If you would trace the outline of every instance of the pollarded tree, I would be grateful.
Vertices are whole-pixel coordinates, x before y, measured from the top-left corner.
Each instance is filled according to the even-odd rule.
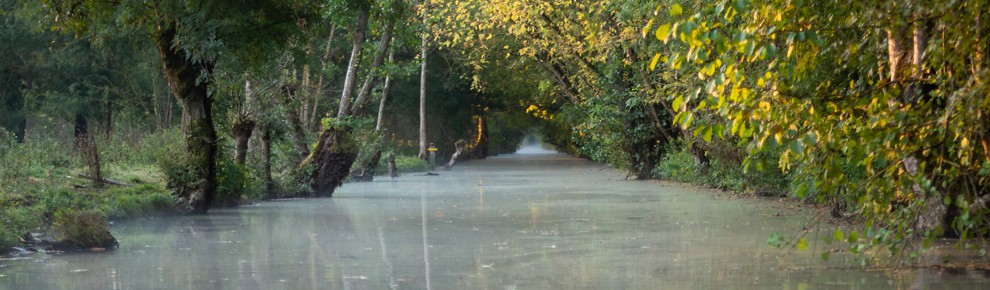
[[[177,194],[185,201],[193,212],[204,213],[208,210],[217,186],[216,171],[217,135],[214,127],[211,91],[212,73],[224,57],[244,58],[258,55],[281,47],[287,37],[299,31],[315,18],[319,7],[314,1],[163,1],[46,0],[41,3],[49,12],[61,29],[74,32],[82,36],[99,38],[122,33],[146,35],[157,47],[167,81],[182,108],[183,128],[187,150],[185,161],[188,170],[194,173],[195,179],[174,185]]]

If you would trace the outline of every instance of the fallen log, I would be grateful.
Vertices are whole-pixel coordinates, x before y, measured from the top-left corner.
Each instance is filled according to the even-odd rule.
[[[106,178],[98,178],[100,179],[83,174],[78,174],[77,177],[97,181],[107,184],[111,184],[112,185],[128,187],[132,186],[134,185],[130,184],[110,179]]]

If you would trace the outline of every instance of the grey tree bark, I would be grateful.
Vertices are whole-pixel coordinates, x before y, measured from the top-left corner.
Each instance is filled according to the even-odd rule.
[[[372,60],[368,76],[366,78],[354,102],[351,112],[353,115],[360,116],[364,115],[364,107],[378,78],[378,73],[375,71],[380,68],[389,49],[392,38],[393,23],[389,22],[386,26],[376,52],[375,56]]]
[[[361,48],[364,41],[368,20],[370,12],[369,9],[362,9],[359,13],[358,19],[354,29],[353,36],[352,49],[345,78],[344,86],[341,95],[337,117],[338,119],[349,115],[350,106],[350,99],[356,85],[356,76],[361,56]]]
[[[391,78],[390,74],[386,74],[386,77],[384,81],[384,86],[382,90],[382,96],[380,100],[377,117],[375,131],[381,131],[382,129],[384,110],[385,106],[391,87]],[[390,49],[389,53],[388,62],[390,63],[394,63],[394,49]]]
[[[428,32],[424,31],[422,37],[421,52],[420,56],[421,60],[420,89],[420,100],[419,115],[420,119],[419,128],[419,150],[418,157],[421,159],[426,159],[427,153],[426,118],[426,82],[427,66]],[[428,13],[427,4],[423,3],[423,24],[427,25],[428,17],[427,19]]]

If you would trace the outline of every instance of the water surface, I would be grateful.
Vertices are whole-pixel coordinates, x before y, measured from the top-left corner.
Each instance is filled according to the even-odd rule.
[[[835,255],[828,267],[820,262],[818,251],[788,252],[766,246],[770,233],[794,234],[808,222],[813,210],[755,199],[740,199],[718,192],[652,181],[627,181],[624,174],[599,164],[534,148],[525,148],[518,154],[458,163],[452,171],[436,171],[439,175],[408,174],[396,179],[380,178],[372,183],[347,183],[330,199],[283,200],[234,209],[214,210],[209,215],[159,218],[118,223],[111,229],[121,243],[115,252],[53,255],[39,254],[22,260],[0,260],[0,289],[727,289],[988,289],[990,280],[985,272],[920,270],[893,273],[861,271],[840,266],[853,263]]]

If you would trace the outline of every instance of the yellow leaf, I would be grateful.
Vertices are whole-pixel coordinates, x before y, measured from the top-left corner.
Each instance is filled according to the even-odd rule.
[[[666,43],[669,37],[671,27],[670,24],[664,24],[660,26],[659,26],[656,31],[656,37],[657,39]]]
[[[654,22],[654,19],[650,19],[646,26],[644,28],[642,32],[642,37],[645,38],[647,37],[648,33],[649,30],[651,29]]]
[[[672,5],[670,11],[670,16],[675,17],[673,16],[677,16],[683,13],[683,9],[680,5],[675,3],[675,4]]]
[[[657,64],[662,54],[658,53],[652,58],[650,65],[650,69],[651,71],[655,70]]]

